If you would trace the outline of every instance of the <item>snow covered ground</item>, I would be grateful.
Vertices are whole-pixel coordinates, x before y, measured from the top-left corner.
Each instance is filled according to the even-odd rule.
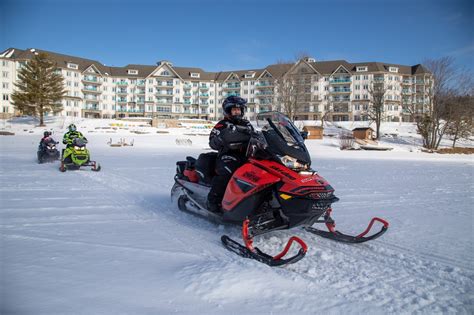
[[[190,130],[175,130],[158,134],[155,129],[131,124],[117,129],[97,128],[111,125],[105,121],[78,121],[77,125],[87,136],[92,157],[102,165],[102,171],[97,173],[85,170],[58,172],[59,162],[39,165],[35,159],[37,145],[44,128],[35,127],[26,121],[0,122],[1,129],[14,131],[16,136],[0,136],[1,305],[0,314],[322,314],[449,313],[472,314],[474,310],[474,245],[473,223],[474,159],[467,155],[439,155],[420,152],[413,129],[398,124],[387,129],[387,133],[400,132],[398,139],[387,138],[383,144],[394,146],[393,151],[340,151],[336,139],[327,137],[323,140],[307,140],[315,169],[333,185],[340,200],[333,208],[338,230],[354,234],[362,231],[374,215],[390,221],[389,231],[379,239],[360,245],[340,244],[296,229],[264,235],[256,240],[256,245],[268,253],[277,253],[292,234],[302,237],[310,247],[303,261],[281,268],[272,268],[252,260],[242,258],[224,249],[219,241],[222,233],[240,241],[240,230],[236,227],[219,226],[181,212],[169,201],[176,161],[188,155],[195,156],[208,149],[206,136],[189,136]],[[61,139],[66,122],[56,121],[48,124],[57,140]],[[111,138],[114,143],[123,137],[127,143],[134,139],[134,147],[110,147],[107,143]],[[192,145],[177,145],[180,139],[191,139]],[[130,131],[151,132],[147,134],[135,134]]]

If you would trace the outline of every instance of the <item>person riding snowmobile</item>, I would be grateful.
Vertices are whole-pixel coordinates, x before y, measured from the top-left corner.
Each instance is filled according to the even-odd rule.
[[[227,185],[233,173],[246,162],[246,149],[250,138],[250,134],[254,129],[248,120],[243,119],[245,112],[247,101],[241,97],[235,96],[229,96],[223,102],[222,107],[224,115],[224,119],[218,122],[211,131],[209,139],[209,144],[211,148],[218,151],[215,170],[216,174],[213,178],[211,184],[211,189],[208,195],[208,209],[213,212],[217,212],[221,211],[221,204]]]
[[[43,163],[45,161],[58,159],[59,157],[59,152],[56,148],[56,146],[59,142],[55,141],[51,136],[52,133],[46,130],[43,134],[43,138],[41,139],[38,147],[37,156],[39,163]]]
[[[86,143],[88,142],[86,138],[81,132],[79,132],[74,124],[70,124],[68,127],[68,132],[65,133],[63,137],[63,144],[67,145],[66,146],[66,149],[71,147],[73,144],[74,139],[77,138],[83,139]],[[61,156],[64,157],[65,148],[64,150],[63,148]]]
[[[72,146],[73,141],[75,138],[79,138],[83,139],[87,144],[87,140],[81,132],[79,132],[74,124],[70,124],[68,127],[68,132],[64,134],[63,140],[63,144],[67,145],[66,146],[66,148]]]
[[[48,142],[45,140],[49,140],[49,139],[52,134],[51,132],[47,131],[46,130],[43,134],[43,136],[40,141],[39,146],[41,149],[46,142]]]

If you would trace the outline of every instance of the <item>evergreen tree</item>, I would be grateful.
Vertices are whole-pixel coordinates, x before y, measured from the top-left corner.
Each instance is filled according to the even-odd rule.
[[[44,114],[51,111],[55,113],[62,110],[61,100],[66,93],[64,86],[64,80],[61,74],[56,72],[57,65],[49,59],[47,53],[39,53],[23,67],[19,70],[18,79],[18,83],[15,83],[16,90],[12,95],[12,99],[14,107],[24,114],[39,117],[40,121],[40,126],[44,126]]]

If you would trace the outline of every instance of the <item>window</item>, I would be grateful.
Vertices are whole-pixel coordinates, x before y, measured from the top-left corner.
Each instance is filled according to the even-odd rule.
[[[67,66],[67,68],[74,69],[78,69],[78,65],[73,63],[68,63]]]
[[[8,101],[9,99],[9,95],[7,94],[3,94],[3,100]]]
[[[170,72],[167,70],[163,70],[160,75],[163,76],[170,76]]]
[[[389,67],[389,72],[398,73],[398,68],[396,67]]]
[[[368,75],[364,75],[363,78],[364,80],[368,80],[369,76],[368,78]]]
[[[355,90],[360,90],[360,85],[355,85]]]
[[[356,69],[357,72],[364,72],[368,71],[368,67],[366,66],[358,66]]]
[[[4,78],[8,78],[8,72],[6,71],[2,71],[2,77]]]
[[[138,75],[138,70],[128,69],[127,73],[131,75]]]
[[[2,83],[2,87],[5,89],[8,89],[9,85],[8,83]]]
[[[249,73],[245,74],[245,78],[253,78],[255,75],[254,71],[253,73]]]
[[[200,74],[198,73],[190,73],[190,76],[193,78],[200,78]]]

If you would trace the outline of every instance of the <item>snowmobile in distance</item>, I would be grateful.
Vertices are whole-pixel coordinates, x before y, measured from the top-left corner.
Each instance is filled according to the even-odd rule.
[[[297,262],[303,258],[307,251],[307,246],[303,240],[296,236],[291,237],[282,252],[274,256],[265,253],[253,246],[253,238],[272,231],[302,227],[308,232],[337,241],[349,243],[362,243],[379,237],[387,231],[389,223],[381,218],[373,218],[365,231],[357,236],[343,234],[335,229],[335,222],[332,218],[332,204],[339,200],[334,194],[334,188],[315,171],[310,168],[311,160],[303,139],[299,131],[287,117],[278,112],[267,112],[257,115],[257,125],[262,130],[252,133],[245,128],[239,131],[247,136],[248,143],[247,152],[248,161],[236,171],[227,186],[223,200],[221,213],[210,212],[206,207],[207,196],[210,190],[214,167],[217,154],[213,152],[200,154],[197,160],[188,156],[186,161],[178,161],[174,185],[171,191],[172,200],[178,203],[178,209],[193,213],[222,224],[228,223],[242,226],[243,245],[225,235],[220,238],[225,248],[241,256],[254,259],[271,266],[280,266]],[[291,257],[284,258],[293,244],[297,244],[299,248],[298,253]],[[382,224],[381,230],[367,237],[367,235],[376,221]],[[317,223],[325,224],[329,231],[324,231],[311,226]],[[231,146],[240,144],[231,142]]]
[[[38,163],[50,162],[55,161],[60,159],[60,153],[56,146],[59,142],[58,142],[53,139],[49,137],[42,141],[38,148],[37,155]]]
[[[101,166],[95,161],[91,161],[89,151],[86,147],[87,140],[80,138],[75,138],[73,141],[71,146],[67,147],[64,151],[63,157],[61,162],[60,171],[64,172],[67,170],[76,170],[82,167],[92,167],[91,170],[94,171],[101,171]]]

